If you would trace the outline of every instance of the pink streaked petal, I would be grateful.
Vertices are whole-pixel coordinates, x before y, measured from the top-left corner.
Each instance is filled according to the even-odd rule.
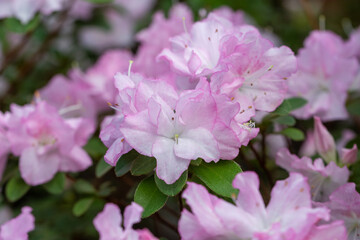
[[[19,160],[19,166],[21,175],[27,184],[34,186],[37,185],[42,184],[52,179],[55,174],[59,169],[59,166],[61,161],[61,157],[58,152],[51,152],[43,154],[42,155],[38,154],[36,148],[25,148],[22,153]]]
[[[189,166],[191,160],[178,157],[174,154],[174,150],[175,140],[163,137],[158,137],[153,145],[152,152],[153,156],[156,158],[157,162],[156,172],[158,177],[163,180],[168,184],[174,183]]]
[[[104,208],[102,212],[101,212],[94,218],[93,223],[100,236],[100,240],[113,240],[117,239],[121,236],[123,236],[123,230],[121,227],[122,219],[120,210],[118,206],[112,203],[107,203]]]
[[[181,158],[189,159],[193,160],[198,158],[202,158],[207,162],[211,161],[215,161],[219,159],[220,155],[218,145],[214,137],[210,131],[206,129],[202,128],[195,128],[197,129],[192,129],[184,131],[180,134],[177,142],[174,146],[175,155]]]
[[[259,191],[259,179],[255,172],[245,172],[237,174],[233,182],[233,187],[240,190],[236,200],[236,205],[242,210],[249,213],[257,219],[259,219],[265,222],[266,220],[266,213],[265,206],[263,200]]]

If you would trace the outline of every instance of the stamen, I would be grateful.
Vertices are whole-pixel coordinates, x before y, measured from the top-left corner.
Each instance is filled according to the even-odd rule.
[[[122,111],[120,109],[116,107],[117,106],[119,105],[117,104],[114,105],[116,106],[113,105],[109,102],[107,102],[108,106],[116,111]]]
[[[79,110],[82,108],[82,104],[80,103],[77,104],[68,106],[68,107],[63,108],[59,110],[59,114],[62,115],[67,113],[70,112],[74,111]]]
[[[41,100],[41,98],[40,93],[37,89],[34,94],[35,102],[35,103],[39,103]]]
[[[128,74],[129,79],[130,77],[131,69],[133,62],[133,60],[131,60],[129,61]]]
[[[185,18],[185,17],[182,18],[182,19],[184,31],[187,35],[188,33],[186,25]]]
[[[176,143],[177,145],[178,143],[179,134],[175,134],[174,139]]]
[[[326,17],[324,15],[320,15],[319,18],[319,30],[323,31],[327,28],[325,28],[326,24]]]

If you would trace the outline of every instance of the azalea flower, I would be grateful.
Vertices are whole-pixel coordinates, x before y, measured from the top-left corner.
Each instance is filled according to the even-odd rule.
[[[271,193],[271,200],[266,208],[259,190],[259,180],[257,176],[254,172],[244,172],[237,175],[233,182],[233,186],[240,191],[234,205],[215,196],[210,194],[203,186],[195,183],[189,183],[187,188],[182,195],[191,208],[191,212],[185,209],[182,213],[179,223],[179,232],[183,240],[192,239],[259,239],[279,239],[290,240],[330,239],[327,231],[331,230],[332,234],[331,239],[345,239],[346,233],[345,229],[341,222],[336,222],[319,226],[316,225],[320,219],[329,220],[329,212],[325,207],[312,208],[311,203],[310,189],[305,177],[297,173],[291,173],[289,178],[285,180],[277,182]]]
[[[22,208],[21,213],[21,214],[17,216],[17,217],[10,220],[1,225],[0,230],[0,239],[3,240],[27,240],[28,238],[28,232],[29,232],[35,229],[34,222],[35,220],[32,214],[31,215],[32,208],[26,206]]]
[[[93,221],[94,225],[100,236],[100,240],[157,240],[157,238],[152,235],[148,229],[134,230],[133,225],[140,222],[143,209],[141,206],[133,202],[131,205],[126,207],[124,213],[124,218],[123,220],[118,206],[112,203],[107,203],[102,211],[95,217]]]

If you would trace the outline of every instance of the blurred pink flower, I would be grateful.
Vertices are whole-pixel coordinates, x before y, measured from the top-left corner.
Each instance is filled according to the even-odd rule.
[[[322,123],[320,119],[320,118],[315,116],[314,119],[314,142],[316,150],[320,155],[327,163],[332,162],[330,161],[336,162],[336,147],[334,139],[327,129],[326,128]]]
[[[305,106],[293,112],[295,116],[301,119],[306,119],[316,115],[320,117],[322,121],[328,121],[346,119],[348,115],[345,107],[345,103],[347,96],[347,92],[354,80],[358,68],[358,64],[356,58],[348,58],[344,56],[345,47],[344,43],[340,37],[331,32],[325,31],[313,31],[305,41],[305,47],[299,51],[298,58],[298,72],[289,79],[289,96],[299,96],[305,98],[308,102]]]
[[[135,230],[133,229],[133,225],[140,222],[143,209],[141,206],[133,202],[131,205],[126,207],[124,213],[124,219],[122,220],[121,212],[118,206],[112,203],[107,203],[102,211],[94,218],[93,223],[100,236],[100,240],[157,240],[147,229]]]
[[[0,232],[0,239],[3,240],[27,240],[28,238],[28,232],[34,230],[35,226],[34,224],[35,220],[32,214],[31,215],[32,208],[28,207],[23,207],[21,211],[21,214],[17,216],[17,217],[10,220],[1,225]]]
[[[311,188],[312,200],[322,202],[327,201],[331,193],[336,189],[347,182],[350,174],[348,168],[345,166],[341,168],[337,166],[335,162],[331,161],[327,166],[325,166],[323,160],[320,158],[315,159],[313,163],[312,158],[306,157],[299,158],[295,155],[291,154],[288,149],[282,148],[284,149],[280,149],[277,155],[276,162],[278,165],[290,172],[297,172],[302,174],[307,177]]]
[[[345,231],[344,226],[340,223],[336,223],[328,225],[316,226],[320,219],[329,220],[329,211],[324,207],[312,208],[311,202],[310,188],[306,180],[301,174],[295,173],[291,173],[289,178],[285,180],[277,182],[271,193],[271,200],[266,208],[259,190],[259,180],[257,176],[254,172],[244,172],[237,175],[233,182],[233,186],[240,191],[235,201],[235,205],[209,194],[204,187],[195,183],[188,183],[188,188],[184,191],[183,196],[191,208],[192,213],[185,209],[182,213],[179,223],[179,232],[183,240],[192,239],[252,239],[263,240],[276,239],[293,240],[328,239],[328,230],[335,227],[337,231],[332,231],[335,239],[345,239]]]

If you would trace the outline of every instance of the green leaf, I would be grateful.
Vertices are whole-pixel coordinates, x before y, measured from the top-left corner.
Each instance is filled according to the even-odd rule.
[[[96,189],[88,182],[82,179],[79,179],[79,180],[75,182],[74,187],[77,192],[81,194],[94,194],[96,191]]]
[[[158,189],[154,180],[154,176],[151,176],[141,181],[138,186],[135,192],[134,201],[140,205],[144,208],[144,210],[141,217],[145,218],[151,215],[156,212],[164,206],[166,202],[168,197],[164,194]]]
[[[101,159],[97,164],[95,170],[95,174],[97,178],[99,178],[106,174],[112,167],[112,166],[105,162],[104,159]]]
[[[17,18],[6,18],[5,23],[6,28],[10,31],[12,32],[19,33],[25,33],[30,31],[36,28],[38,25],[40,21],[40,19],[38,15],[31,20],[31,21],[26,24],[22,24]]]
[[[84,147],[84,149],[91,157],[95,159],[99,159],[103,157],[103,155],[105,155],[107,149],[105,145],[103,144],[99,138],[95,137],[92,137]]]
[[[131,151],[121,156],[119,160],[117,162],[115,168],[115,173],[117,177],[120,177],[126,174],[131,168],[132,162],[135,161],[133,160],[139,156],[139,154],[135,150],[131,150]]]
[[[348,112],[352,115],[355,115],[360,116],[360,99],[355,99],[357,100],[354,100],[348,103],[346,107],[347,107]]]
[[[285,99],[281,105],[272,113],[275,113],[281,115],[287,115],[294,110],[295,110],[302,107],[303,106],[307,103],[307,100],[304,99],[299,97],[295,97],[293,98]]]
[[[213,191],[219,195],[226,197],[232,197],[233,194],[237,194],[238,190],[233,188],[232,183],[236,175],[242,171],[240,167],[236,162],[227,160],[228,161],[222,160],[216,163],[213,162],[209,163],[204,162],[199,166],[191,166],[191,171],[202,181]]]
[[[291,116],[287,115],[283,116],[280,116],[274,119],[274,121],[280,124],[286,125],[289,126],[294,126],[296,122],[295,118]]]
[[[188,172],[186,170],[175,183],[171,184],[166,184],[164,181],[160,179],[155,175],[155,182],[159,190],[163,193],[169,196],[174,196],[178,194],[183,188],[185,185],[187,181],[188,176]]]
[[[295,128],[287,128],[283,130],[279,133],[284,135],[295,141],[299,141],[303,140],[305,136],[304,137],[304,133],[300,130]]]
[[[30,187],[30,186],[25,183],[19,176],[16,176],[9,180],[9,181],[6,186],[5,193],[7,198],[10,202],[14,202],[18,200],[22,197],[29,191]]]
[[[46,183],[43,185],[45,189],[49,192],[53,194],[59,194],[63,192],[65,185],[65,174],[60,172],[55,175],[55,176],[50,182]]]
[[[131,167],[131,171],[132,175],[137,176],[147,174],[153,171],[156,166],[156,160],[155,158],[142,155],[139,155],[133,162]]]
[[[85,0],[85,1],[96,4],[104,4],[113,2],[113,0]]]
[[[73,207],[73,214],[78,217],[82,215],[89,209],[92,204],[94,200],[94,198],[83,198],[76,202],[74,206]]]

